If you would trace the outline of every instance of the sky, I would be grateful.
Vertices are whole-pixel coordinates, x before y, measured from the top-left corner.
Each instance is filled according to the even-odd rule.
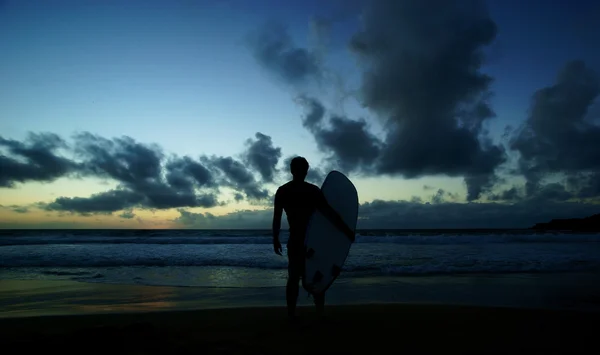
[[[352,180],[359,193],[359,228],[522,228],[554,218],[583,217],[600,212],[600,51],[594,41],[600,31],[600,6],[593,1],[359,0],[296,1],[198,0],[0,0],[0,228],[270,228],[273,196],[278,186],[289,180],[289,159],[299,155],[307,158],[311,166],[307,180],[320,186],[329,170],[340,170]]]

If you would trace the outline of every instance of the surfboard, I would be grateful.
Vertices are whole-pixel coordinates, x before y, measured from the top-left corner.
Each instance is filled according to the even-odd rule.
[[[305,265],[305,272],[302,283],[304,289],[313,294],[317,294],[327,290],[339,275],[349,252],[352,243],[347,236],[326,218],[318,209],[310,218],[305,239],[306,256]],[[350,180],[339,171],[332,171],[327,176],[322,185],[321,189],[326,199],[331,206],[341,217],[352,230],[356,230],[359,204],[357,190]]]

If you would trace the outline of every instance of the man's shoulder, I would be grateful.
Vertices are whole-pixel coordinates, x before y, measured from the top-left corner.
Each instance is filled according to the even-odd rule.
[[[290,181],[278,187],[276,191],[276,196],[280,196],[290,189],[291,185],[291,181]]]
[[[277,191],[283,191],[289,189],[291,185],[292,181],[290,181],[278,187]]]
[[[304,184],[306,187],[306,188],[316,191],[320,191],[320,188],[318,186],[311,183],[305,181]]]
[[[290,181],[282,185],[277,189],[277,193],[281,193],[286,191],[289,190],[297,190],[304,191],[308,190],[318,192],[316,191],[321,191],[319,187],[311,183],[305,181],[300,184],[294,182],[294,181]]]

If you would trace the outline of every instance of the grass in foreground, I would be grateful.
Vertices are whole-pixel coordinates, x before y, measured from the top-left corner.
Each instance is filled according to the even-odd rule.
[[[425,354],[553,354],[598,353],[597,332],[600,314],[544,310],[530,310],[434,305],[393,304],[389,305],[333,306],[327,307],[327,321],[317,322],[312,308],[299,308],[300,324],[288,324],[284,308],[249,308],[141,313],[39,317],[29,318],[0,319],[0,350],[3,354],[46,353],[50,352],[88,354],[259,354]]]

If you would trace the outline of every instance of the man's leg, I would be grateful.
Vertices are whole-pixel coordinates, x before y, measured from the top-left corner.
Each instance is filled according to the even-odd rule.
[[[322,318],[324,315],[325,292],[322,293],[313,295],[316,308],[317,315]]]
[[[296,305],[299,292],[299,278],[291,273],[289,273],[287,282],[286,287],[286,300],[287,304],[288,316],[292,317],[295,316]]]
[[[286,300],[287,304],[288,316],[292,317],[296,316],[295,315],[296,306],[299,293],[299,284],[302,273],[302,269],[303,267],[298,259],[298,255],[294,255],[294,250],[290,250],[288,246],[288,278],[286,286]]]

